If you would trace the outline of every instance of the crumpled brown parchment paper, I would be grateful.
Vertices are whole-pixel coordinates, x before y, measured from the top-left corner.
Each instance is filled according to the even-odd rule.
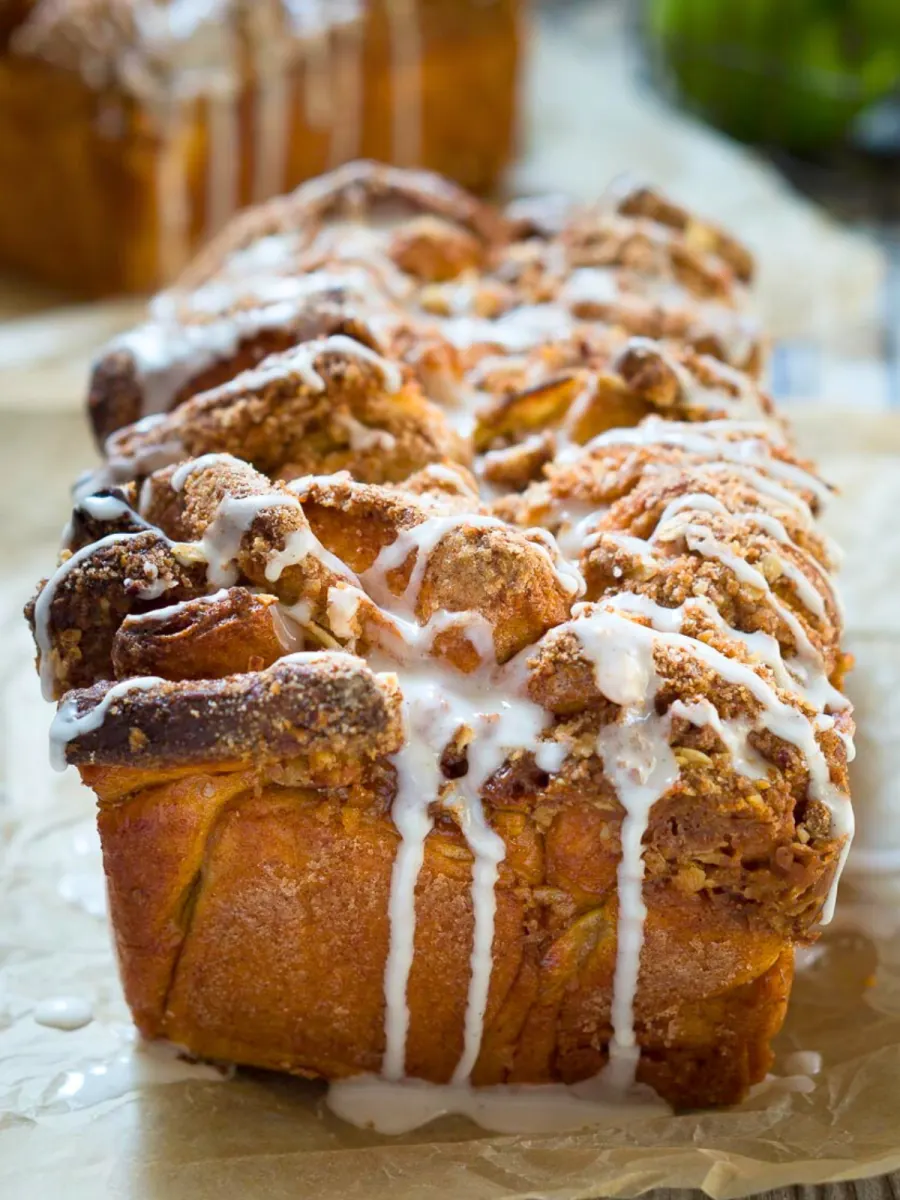
[[[634,1195],[653,1186],[699,1187],[723,1199],[792,1183],[836,1181],[900,1169],[900,875],[890,874],[892,850],[900,863],[900,802],[894,782],[900,766],[900,609],[895,600],[900,557],[900,420],[831,413],[798,420],[800,440],[846,494],[833,506],[832,527],[849,551],[844,576],[850,646],[859,660],[852,687],[861,718],[855,792],[862,852],[875,851],[874,865],[843,885],[837,919],[818,948],[804,954],[773,1078],[737,1110],[662,1117],[653,1113],[563,1136],[498,1137],[449,1119],[406,1137],[386,1139],[345,1126],[322,1109],[320,1087],[261,1073],[243,1073],[224,1081],[214,1070],[141,1050],[132,1038],[103,913],[102,876],[90,796],[72,775],[56,776],[46,764],[46,733],[51,711],[40,699],[19,607],[50,558],[63,505],[63,483],[52,474],[53,459],[90,453],[74,417],[43,440],[42,462],[53,486],[34,488],[4,536],[4,559],[15,567],[0,582],[0,664],[5,738],[0,858],[0,1196],[31,1200],[111,1197],[135,1200],[353,1199],[541,1197],[549,1200]],[[0,416],[0,438],[10,452],[0,482],[4,512],[34,474],[24,449],[33,433]],[[66,1032],[36,1024],[33,1010],[42,1000],[63,994],[88,999],[96,1018],[81,1030]],[[813,1077],[785,1079],[795,1051],[820,1053],[824,1069]]]

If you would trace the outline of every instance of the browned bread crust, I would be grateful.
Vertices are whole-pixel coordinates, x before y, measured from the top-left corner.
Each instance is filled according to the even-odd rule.
[[[67,759],[82,766],[99,760],[106,764],[129,764],[138,753],[144,767],[204,763],[216,758],[235,763],[253,757],[258,762],[327,753],[339,741],[342,754],[365,761],[396,752],[403,740],[396,688],[350,657],[325,654],[287,655],[268,668],[216,680],[170,682],[161,679],[157,686],[129,692],[112,701],[99,728],[74,738],[67,746]],[[84,692],[69,693],[74,717],[82,717],[105,700],[110,686],[101,683]]]
[[[257,771],[188,768],[166,773],[95,767],[82,772],[100,799],[99,819],[126,994],[140,1029],[148,1037],[165,1036],[201,1055],[332,1079],[380,1068],[384,1047],[384,967],[390,938],[386,912],[398,836],[387,814],[391,782],[352,783],[323,793],[283,779],[265,783]],[[517,801],[496,804],[491,821],[507,847],[498,885],[492,980],[475,1083],[578,1081],[603,1068],[610,1031],[609,1000],[615,961],[615,873],[619,846],[603,832],[616,824],[615,811],[581,798],[553,804],[526,792]],[[759,909],[760,879],[749,874],[743,903],[732,879],[713,884],[716,867],[656,849],[659,831],[654,827],[651,876],[645,891],[649,912],[638,1013],[642,1050],[639,1077],[677,1105],[731,1104],[770,1067],[768,1044],[783,1020],[793,970],[791,938],[746,917]],[[411,1017],[406,1060],[409,1074],[447,1082],[460,1056],[472,940],[471,855],[458,828],[444,821],[429,839],[416,897],[416,954],[408,990]],[[725,858],[724,848],[710,835],[705,858]],[[730,832],[746,825],[723,815]]]

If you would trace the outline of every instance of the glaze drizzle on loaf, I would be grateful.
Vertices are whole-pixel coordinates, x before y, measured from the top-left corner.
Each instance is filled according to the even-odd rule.
[[[643,1080],[677,1103],[699,1096],[653,1076],[647,970],[661,896],[700,895],[789,947],[829,919],[854,825],[845,769],[853,753],[851,708],[842,693],[841,609],[831,577],[839,558],[815,521],[831,490],[795,452],[749,360],[734,364],[732,339],[694,344],[695,330],[741,320],[750,266],[741,246],[644,187],[616,187],[601,203],[541,222],[540,207],[498,216],[434,178],[359,164],[245,220],[196,268],[192,291],[170,293],[144,330],[116,343],[98,364],[90,403],[107,448],[106,468],[80,488],[66,557],[31,608],[42,679],[61,705],[53,730],[58,759],[91,769],[123,770],[135,754],[150,773],[178,766],[296,774],[329,797],[335,776],[365,791],[370,772],[387,772],[394,854],[387,896],[382,1035],[339,1075],[379,1069],[388,1083],[415,1077],[451,1086],[444,1103],[473,1112],[472,1085],[599,1078],[605,1098],[630,1096]],[[511,1049],[498,1078],[496,967],[506,929],[499,901],[533,887],[539,905],[551,889],[513,881],[511,820],[527,797],[545,824],[584,800],[604,815],[600,842],[616,855],[615,887],[597,913],[616,930],[609,981],[596,985],[578,1067],[527,1075]],[[443,1035],[456,1049],[453,1064],[422,1070],[410,1057],[421,1016],[413,999],[422,886],[430,876],[429,851],[450,830],[471,873],[459,903],[468,952],[467,1000]],[[265,294],[276,304],[291,303],[265,330],[282,340],[241,346],[264,328],[247,315]],[[721,851],[711,830],[719,816],[732,822]],[[150,337],[157,378],[151,379],[139,347]],[[160,412],[128,425],[151,395]],[[698,804],[711,827],[688,833]],[[177,384],[157,390],[177,362]]]

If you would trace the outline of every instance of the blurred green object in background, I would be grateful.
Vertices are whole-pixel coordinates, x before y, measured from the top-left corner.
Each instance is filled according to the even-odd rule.
[[[859,114],[900,87],[900,0],[647,0],[645,27],[654,61],[687,103],[721,128],[744,141],[780,146],[799,153],[816,153],[842,142]]]

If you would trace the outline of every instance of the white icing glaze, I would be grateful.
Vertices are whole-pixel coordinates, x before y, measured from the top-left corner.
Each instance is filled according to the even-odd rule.
[[[235,355],[242,341],[289,323],[313,295],[336,289],[345,289],[359,296],[369,284],[364,271],[344,269],[315,273],[299,278],[278,278],[257,284],[249,293],[259,298],[257,307],[241,308],[229,314],[220,315],[242,293],[225,283],[208,284],[191,297],[190,306],[198,313],[214,313],[214,320],[186,324],[170,311],[167,302],[155,305],[154,319],[116,338],[103,353],[126,352],[134,362],[141,393],[142,414],[167,413],[179,392],[208,368]],[[338,334],[333,338],[304,344],[319,348],[308,353],[319,354],[325,341],[333,343],[324,349],[371,359],[373,352],[353,339]],[[397,379],[399,368],[389,363],[383,369],[386,378]]]
[[[139,38],[148,46],[150,61],[170,62],[171,71],[161,76],[136,55],[123,53],[115,65],[121,83],[140,96],[158,127],[161,147],[157,162],[158,244],[160,268],[164,278],[172,278],[187,262],[192,215],[183,134],[199,116],[205,117],[206,144],[206,232],[212,232],[237,210],[237,168],[240,160],[236,105],[241,83],[236,44],[237,32],[223,0],[175,0],[164,8],[141,0],[132,7]]]
[[[560,1134],[603,1123],[615,1123],[616,1127],[652,1114],[666,1115],[671,1111],[649,1088],[635,1087],[626,1095],[611,1090],[602,1079],[574,1085],[500,1085],[492,1087],[472,1087],[465,1084],[437,1085],[409,1077],[399,1082],[366,1075],[333,1082],[328,1089],[327,1106],[345,1121],[387,1135],[404,1134],[447,1115],[463,1115],[482,1128],[496,1133],[521,1135]]]
[[[782,521],[769,513],[757,510],[749,512],[732,512],[720,501],[707,493],[692,493],[678,497],[669,503],[659,518],[658,528],[665,526],[678,514],[697,510],[722,516],[729,525],[754,525],[782,544],[789,545],[812,567],[821,583],[828,585],[828,581],[820,564],[789,535]],[[826,616],[826,605],[819,591],[796,565],[782,558],[779,563],[781,573],[790,579],[802,603],[815,616],[823,620]],[[657,533],[656,540],[666,540],[662,534]]]
[[[211,521],[195,546],[208,562],[208,579],[215,587],[228,588],[239,578],[238,561],[244,537],[258,517],[267,510],[278,508],[294,509],[303,517],[303,525],[287,534],[284,546],[269,553],[265,570],[266,580],[276,583],[286,569],[298,565],[311,556],[340,576],[357,586],[358,580],[345,564],[321,544],[306,521],[299,499],[291,493],[274,490],[263,494],[243,497],[227,495],[221,500]],[[170,485],[175,492],[182,491],[189,476],[198,471],[221,465],[241,467],[245,465],[231,455],[222,453],[205,455],[182,464],[172,475]]]
[[[355,451],[364,452],[372,450],[389,453],[396,448],[396,437],[385,430],[375,429],[360,422],[349,412],[336,412],[335,417],[344,427],[348,435],[350,448]]]
[[[140,4],[135,10],[149,39],[170,48],[160,53],[176,54],[179,41],[198,61],[186,57],[184,67],[173,76],[168,97],[152,94],[148,97],[161,129],[162,150],[157,173],[160,265],[165,278],[172,278],[187,260],[191,211],[182,132],[202,101],[207,131],[205,229],[207,236],[221,228],[239,207],[239,172],[242,156],[239,108],[244,82],[236,19],[218,0],[202,5],[183,0],[160,12],[154,5]],[[349,22],[355,26],[355,45],[363,35],[359,6],[343,4],[338,11],[326,12],[326,5],[315,0],[283,0],[289,24],[285,28],[277,7],[260,0],[248,8],[248,22],[256,88],[253,195],[257,202],[277,193],[284,187],[288,153],[294,120],[291,75],[295,64],[302,60],[306,124],[314,129],[333,129],[338,126],[340,105],[334,101],[333,25]],[[341,76],[359,108],[362,94],[362,60],[358,53],[348,58]],[[349,158],[352,142],[346,135],[341,140],[342,152]]]
[[[334,111],[337,106],[333,86],[333,69],[330,40],[330,30],[325,26],[309,34],[304,58],[305,74],[305,108],[307,122],[312,129],[332,131],[334,122]]]
[[[463,467],[449,463],[428,463],[422,472],[435,482],[449,484],[454,492],[465,490],[469,485]]]
[[[751,1087],[748,1093],[748,1099],[755,1099],[759,1096],[769,1094],[776,1096],[787,1094],[795,1094],[808,1095],[815,1091],[816,1085],[814,1080],[804,1075],[775,1076],[769,1073],[763,1081]]]
[[[184,447],[180,441],[173,439],[147,446],[140,446],[134,454],[126,455],[121,453],[118,447],[120,434],[116,433],[107,439],[104,450],[107,459],[101,467],[84,473],[77,480],[72,490],[73,501],[79,506],[96,492],[129,481],[171,464],[184,457]],[[165,419],[164,414],[154,414],[141,419],[129,428],[136,433],[146,432]]]
[[[195,605],[199,603],[214,603],[219,602],[228,597],[228,589],[223,588],[213,593],[188,600],[140,614],[129,614],[123,623],[123,627],[127,628],[136,625],[145,625],[167,620],[183,612],[188,605]]]
[[[397,790],[390,814],[401,838],[393,866],[388,913],[391,935],[385,970],[385,1048],[381,1072],[387,1080],[399,1080],[405,1076],[405,1058],[409,1021],[407,986],[414,955],[415,911],[415,887],[424,859],[425,840],[432,827],[430,804],[438,798],[444,781],[441,774],[439,754],[433,747],[447,745],[456,730],[450,705],[442,704],[436,680],[424,679],[418,689],[411,680],[404,690],[404,747],[394,758],[398,774]]]
[[[196,314],[208,314],[240,326],[242,321],[249,327],[258,320],[275,321],[288,318],[301,308],[301,302],[325,293],[340,290],[362,300],[371,284],[371,277],[362,267],[351,265],[337,265],[333,267],[298,275],[254,275],[236,282],[233,278],[218,279],[206,283],[191,294],[184,302],[185,307]],[[171,310],[171,302],[162,296],[150,307],[153,314],[160,322],[171,321],[177,316]],[[252,307],[229,312],[236,304],[253,301]],[[275,238],[262,240],[276,242]]]
[[[258,202],[283,190],[289,153],[301,114],[296,114],[292,81],[299,66],[304,84],[303,116],[306,127],[327,133],[331,166],[348,161],[360,151],[364,103],[365,6],[358,0],[257,0],[239,12],[224,0],[175,0],[165,5],[138,0],[131,7],[136,29],[135,41],[113,58],[87,39],[62,46],[62,65],[79,70],[90,87],[100,91],[114,84],[141,98],[159,144],[155,173],[158,269],[164,281],[174,278],[187,262],[196,215],[193,211],[186,140],[196,121],[204,122],[204,237],[216,233],[240,207],[240,169],[245,150],[240,122],[241,104],[248,84],[240,31],[246,26],[253,88],[253,198]],[[423,54],[418,0],[385,0],[390,60],[392,150],[395,163],[411,166],[421,161],[423,133]],[[14,53],[45,53],[45,46],[30,47],[27,29],[13,40]]]
[[[390,611],[399,605],[402,616],[414,613],[422,583],[432,555],[444,537],[458,529],[494,529],[510,531],[510,527],[498,518],[471,513],[432,517],[409,529],[401,530],[393,542],[383,548],[372,565],[361,577],[368,591],[378,603]],[[571,596],[582,595],[585,588],[584,580],[575,567],[561,556],[552,535],[542,529],[526,531],[533,539],[530,544],[545,557],[562,588]],[[388,587],[386,577],[388,573],[401,567],[414,552],[415,562],[403,593],[397,596]]]
[[[329,130],[333,121],[334,100],[331,77],[333,68],[330,43],[331,19],[326,14],[327,0],[284,0],[289,26],[293,33],[303,44],[303,71],[305,120],[313,130]]]
[[[748,739],[753,727],[748,721],[741,719],[723,720],[714,705],[704,697],[687,704],[677,699],[669,708],[670,717],[682,717],[697,726],[708,726],[712,728],[729,751],[732,767],[736,772],[754,780],[766,779],[768,763],[753,748]]]
[[[577,613],[572,625],[594,665],[601,691],[623,707],[619,721],[604,728],[596,746],[625,808],[619,876],[618,947],[612,1010],[613,1032],[606,1083],[619,1090],[631,1087],[639,1055],[634,1028],[634,1004],[638,983],[644,919],[642,842],[653,803],[674,783],[678,769],[668,742],[668,723],[673,715],[714,727],[733,756],[736,771],[760,778],[765,770],[746,742],[752,728],[765,727],[798,747],[809,763],[812,793],[829,807],[839,832],[848,832],[852,819],[847,802],[835,792],[809,720],[788,705],[750,668],[680,634],[681,610],[662,609],[643,597],[621,595],[587,618]],[[385,1076],[396,1081],[403,1077],[409,1016],[405,997],[414,946],[414,893],[435,802],[453,811],[473,853],[473,943],[463,1051],[454,1075],[454,1105],[469,1104],[462,1093],[480,1052],[491,973],[496,881],[505,848],[486,820],[480,794],[486,780],[515,750],[533,749],[548,715],[525,700],[510,704],[509,678],[503,687],[502,677],[439,675],[432,669],[423,676],[408,670],[402,681],[407,738],[397,759],[398,789],[393,818],[401,835],[390,896],[391,941],[385,976],[386,1024]],[[757,724],[724,722],[709,702],[676,705],[661,719],[652,706],[657,686],[652,652],[658,639],[697,655],[726,679],[746,687],[763,707]],[[384,575],[416,552],[416,562],[404,595],[389,600],[413,611],[431,552],[448,532],[463,522],[492,526],[495,519],[469,516],[436,517],[402,534],[382,552],[364,580],[372,590],[388,595]],[[297,503],[293,496],[277,495],[239,499],[227,498],[215,519],[223,525],[209,540],[220,548],[211,556],[211,575],[234,560],[243,533],[266,504]],[[468,748],[469,770],[462,780],[443,780],[440,755],[461,726],[473,733]],[[299,529],[282,551],[273,555],[267,573],[275,580],[286,565],[314,551],[309,532]],[[661,527],[693,511],[722,513],[723,505],[700,492],[674,501],[660,523]],[[333,587],[329,599],[348,625],[362,594]],[[777,664],[781,655],[773,638],[734,634]],[[469,628],[472,614],[439,613],[419,635],[454,624]],[[172,479],[173,488],[181,489],[189,473],[222,459],[214,455],[182,466]],[[563,757],[560,746],[540,756],[557,770]],[[652,618],[651,630],[626,619],[628,611]],[[396,618],[401,639],[409,640],[410,622]],[[709,601],[696,604],[724,623]],[[759,574],[741,559],[737,571]]]
[[[654,445],[679,447],[691,454],[720,461],[708,465],[707,469],[727,471],[736,467],[753,470],[752,482],[770,475],[774,482],[784,481],[813,494],[822,506],[830,499],[828,486],[804,468],[774,457],[771,438],[775,427],[755,423],[724,419],[693,424],[669,422],[657,417],[648,417],[636,427],[614,429],[600,434],[581,448],[570,451],[565,457],[568,462],[601,446],[616,445],[650,446]],[[800,495],[783,488],[768,493],[799,510],[800,504],[809,511]]]
[[[210,453],[188,460],[180,465],[172,474],[170,478],[170,487],[174,492],[179,493],[183,491],[187,479],[194,473],[214,467],[236,468],[243,469],[245,465],[243,461],[228,453]]]
[[[273,551],[269,554],[264,576],[270,583],[276,583],[286,569],[298,565],[311,556],[328,566],[336,573],[355,582],[355,577],[342,562],[323,547],[309,527],[305,526],[288,534],[282,549]],[[247,505],[242,502],[236,502],[235,506],[223,514],[224,523],[239,525],[249,518],[251,524],[260,511],[268,506],[264,497],[258,506]],[[244,531],[250,527],[246,525]]]
[[[151,321],[122,335],[111,344],[104,353],[126,352],[133,358],[140,383],[143,415],[167,412],[176,395],[190,380],[215,362],[233,354],[242,335],[240,321],[191,325]]]
[[[127,518],[138,527],[147,529],[151,528],[125,500],[112,496],[87,495],[78,500],[78,487],[76,484],[73,509],[73,516],[65,526],[61,538],[61,546],[68,549],[74,535],[73,519],[76,513],[80,512],[94,520],[110,523],[123,518]],[[92,486],[95,478],[95,473],[89,473],[88,478]]]
[[[399,671],[406,736],[403,749],[393,758],[399,784],[391,815],[402,837],[393,872],[390,904],[391,940],[385,975],[386,1017],[386,1049],[382,1074],[395,1081],[403,1076],[409,1016],[406,995],[415,931],[415,887],[432,821],[431,806],[437,804],[452,812],[473,855],[472,900],[474,923],[471,968],[462,1053],[454,1072],[453,1083],[465,1084],[474,1066],[481,1046],[492,966],[496,879],[506,848],[487,820],[480,795],[485,783],[515,751],[534,750],[549,720],[546,711],[518,695],[511,683],[520,677],[517,663],[465,677],[449,668],[435,665]],[[469,730],[467,774],[457,780],[446,779],[440,769],[443,752],[460,730]],[[538,761],[559,766],[560,754],[557,747]]]
[[[229,279],[244,280],[252,278],[267,279],[269,272],[276,272],[287,268],[299,250],[300,239],[296,233],[282,233],[266,235],[233,252],[226,259],[223,265],[223,275]]]
[[[517,198],[507,205],[506,216],[513,222],[524,221],[533,223],[548,234],[557,234],[562,231],[572,211],[573,203],[571,196],[561,193],[545,193]]]
[[[209,562],[208,574],[212,583],[227,587],[237,578],[236,560],[239,555],[243,538],[258,516],[267,509],[275,507],[300,508],[298,500],[286,495],[270,494],[263,496],[239,498],[228,497],[220,504],[214,520],[205,532],[200,544]],[[307,524],[289,534],[282,549],[272,551],[268,557],[265,573],[267,580],[276,583],[286,569],[300,564],[308,557],[314,557],[337,573],[355,580],[344,564],[322,546]]]
[[[622,852],[618,872],[617,956],[612,1003],[613,1035],[605,1077],[610,1086],[623,1091],[633,1085],[639,1055],[634,1026],[634,1007],[638,984],[644,920],[642,839],[648,827],[651,808],[677,779],[678,767],[669,743],[669,724],[674,715],[714,728],[730,751],[736,770],[753,778],[764,778],[765,766],[747,742],[753,729],[764,728],[798,748],[805,758],[810,776],[810,794],[830,810],[835,837],[851,837],[854,817],[848,800],[831,782],[829,769],[809,718],[780,699],[770,685],[750,667],[680,633],[685,607],[665,610],[646,597],[624,593],[592,608],[577,608],[569,625],[592,663],[600,691],[622,709],[616,722],[603,727],[596,745],[626,813],[621,828]],[[724,680],[745,688],[761,706],[755,721],[724,722],[708,700],[689,705],[677,701],[662,717],[655,712],[655,697],[659,682],[653,658],[656,646],[670,647],[695,656]],[[831,919],[837,877],[823,912],[823,922]],[[650,619],[650,628],[627,618],[631,613]]]
[[[550,508],[553,522],[558,524],[556,539],[562,553],[571,560],[577,560],[581,552],[587,545],[594,526],[608,506],[567,499],[563,501],[551,500]]]
[[[208,154],[206,189],[206,226],[209,233],[218,231],[238,209],[241,159],[238,101],[240,82],[237,63],[236,31],[224,24],[223,29],[226,56],[221,69],[206,90],[206,103]]]
[[[111,522],[126,516],[139,522],[142,520],[126,501],[114,496],[89,496],[82,499],[76,507],[94,520]]]
[[[524,351],[546,342],[568,338],[574,330],[574,323],[567,311],[558,305],[541,304],[537,305],[523,305],[513,309],[496,320],[471,316],[459,316],[446,318],[439,322],[443,334],[456,347],[465,348],[479,344],[498,345],[513,351]]]
[[[765,523],[765,514],[733,514],[713,496],[693,493],[678,497],[669,504],[662,514],[655,530],[647,542],[616,533],[606,535],[642,560],[654,544],[683,538],[689,550],[719,561],[743,583],[761,592],[789,631],[795,642],[795,652],[789,668],[802,682],[805,697],[821,711],[826,705],[835,710],[849,708],[849,702],[829,681],[823,657],[797,616],[775,593],[766,576],[716,537],[708,527],[684,518],[698,512],[712,513],[732,524]],[[825,617],[825,607],[821,596],[802,572],[782,558],[779,562],[780,572],[792,580],[799,596],[817,616]],[[793,544],[782,524],[776,521],[775,525],[785,540]],[[816,597],[815,604],[809,594]]]
[[[620,295],[615,268],[584,267],[574,269],[560,291],[558,299],[572,307],[584,303],[603,305],[615,303]]]
[[[518,667],[484,670],[467,677],[436,664],[402,671],[399,676],[404,699],[405,746],[394,758],[399,783],[392,814],[401,837],[393,873],[389,909],[392,933],[385,973],[386,1041],[383,1074],[394,1081],[403,1078],[409,1017],[406,994],[413,955],[415,925],[415,888],[433,818],[430,806],[439,803],[454,815],[473,854],[472,902],[474,923],[470,981],[462,1053],[454,1073],[454,1084],[464,1084],[474,1067],[481,1045],[491,976],[496,879],[506,849],[486,819],[481,799],[482,786],[515,750],[534,750],[549,717],[541,708],[509,691]],[[496,519],[467,514],[433,518],[402,533],[384,549],[362,578],[369,592],[400,613],[385,612],[404,651],[430,646],[436,633],[451,626],[460,626],[487,666],[493,659],[492,627],[480,614],[438,612],[421,628],[406,618],[413,613],[431,554],[446,534],[463,525],[479,528],[503,527]],[[365,594],[341,587],[329,591],[329,614],[339,635],[350,636],[352,619]],[[459,780],[444,779],[441,768],[442,753],[461,729],[470,731],[467,746],[468,772]],[[403,594],[395,597],[387,586],[386,573],[404,564],[413,552],[417,558]],[[563,757],[560,747],[538,748],[538,763],[557,770]]]
[[[403,384],[403,376],[400,367],[354,339],[345,335],[339,334],[301,344],[288,351],[266,358],[258,366],[240,374],[222,388],[223,394],[238,393],[246,389],[263,387],[296,374],[305,386],[316,392],[324,392],[327,386],[325,378],[315,368],[316,361],[328,354],[360,359],[374,366],[380,374],[386,391],[394,393],[400,390]]]
[[[373,564],[361,576],[367,591],[387,610],[399,608],[404,615],[414,613],[422,583],[432,555],[439,544],[447,534],[461,528],[501,528],[505,524],[497,518],[472,514],[433,517],[412,528],[401,530],[395,540],[382,548]],[[403,593],[397,596],[389,588],[386,577],[388,573],[401,567],[413,553],[417,557]]]
[[[265,0],[258,1],[247,8],[246,17],[250,34],[256,97],[253,151],[254,155],[253,202],[258,203],[281,192],[285,184],[287,156],[290,133],[290,95],[289,72],[291,63],[290,44],[281,34],[280,6]]]
[[[815,1051],[796,1051],[787,1056],[783,1064],[784,1069],[788,1076],[815,1076],[821,1072],[823,1064],[822,1055]]]
[[[639,653],[625,658],[619,645],[610,645],[610,630],[601,628],[579,630],[579,638],[591,658],[601,692],[623,706],[617,722],[604,726],[597,740],[597,749],[603,760],[604,774],[612,783],[626,812],[620,828],[621,854],[617,872],[617,946],[611,1010],[612,1031],[606,1073],[614,1087],[625,1090],[634,1084],[640,1052],[636,1037],[634,1019],[646,909],[643,899],[643,839],[648,827],[651,808],[675,782],[679,769],[668,740],[669,719],[656,717],[654,705],[657,686],[651,643],[638,647]]]
[[[34,1020],[41,1025],[65,1031],[73,1031],[88,1025],[93,1019],[93,1009],[89,1002],[82,998],[70,996],[59,996],[45,999],[38,1004],[34,1011]]]
[[[357,4],[350,7],[356,9],[354,18],[334,31],[337,62],[336,71],[336,89],[341,101],[335,105],[331,135],[330,166],[335,167],[354,158],[359,154],[362,143],[364,48],[365,33],[362,14]]]
[[[759,390],[749,376],[735,370],[719,360],[705,355],[698,356],[709,369],[716,382],[709,384],[704,383],[690,370],[665,349],[659,342],[643,337],[632,337],[614,363],[614,367],[625,353],[637,351],[659,360],[674,374],[679,384],[682,402],[686,407],[702,411],[714,411],[725,410],[730,418],[757,418],[766,416]],[[735,396],[729,389],[729,384],[737,391]]]
[[[184,157],[183,134],[190,117],[192,105],[177,98],[173,98],[158,107],[158,118],[160,129],[160,149],[155,172],[155,190],[157,214],[157,261],[160,278],[164,281],[174,279],[187,263],[190,251],[190,234],[191,212],[190,193]]]
[[[760,337],[760,331],[754,318],[745,313],[710,302],[694,304],[700,314],[692,328],[692,336],[710,333],[717,339],[728,362],[738,368],[748,364]]]

